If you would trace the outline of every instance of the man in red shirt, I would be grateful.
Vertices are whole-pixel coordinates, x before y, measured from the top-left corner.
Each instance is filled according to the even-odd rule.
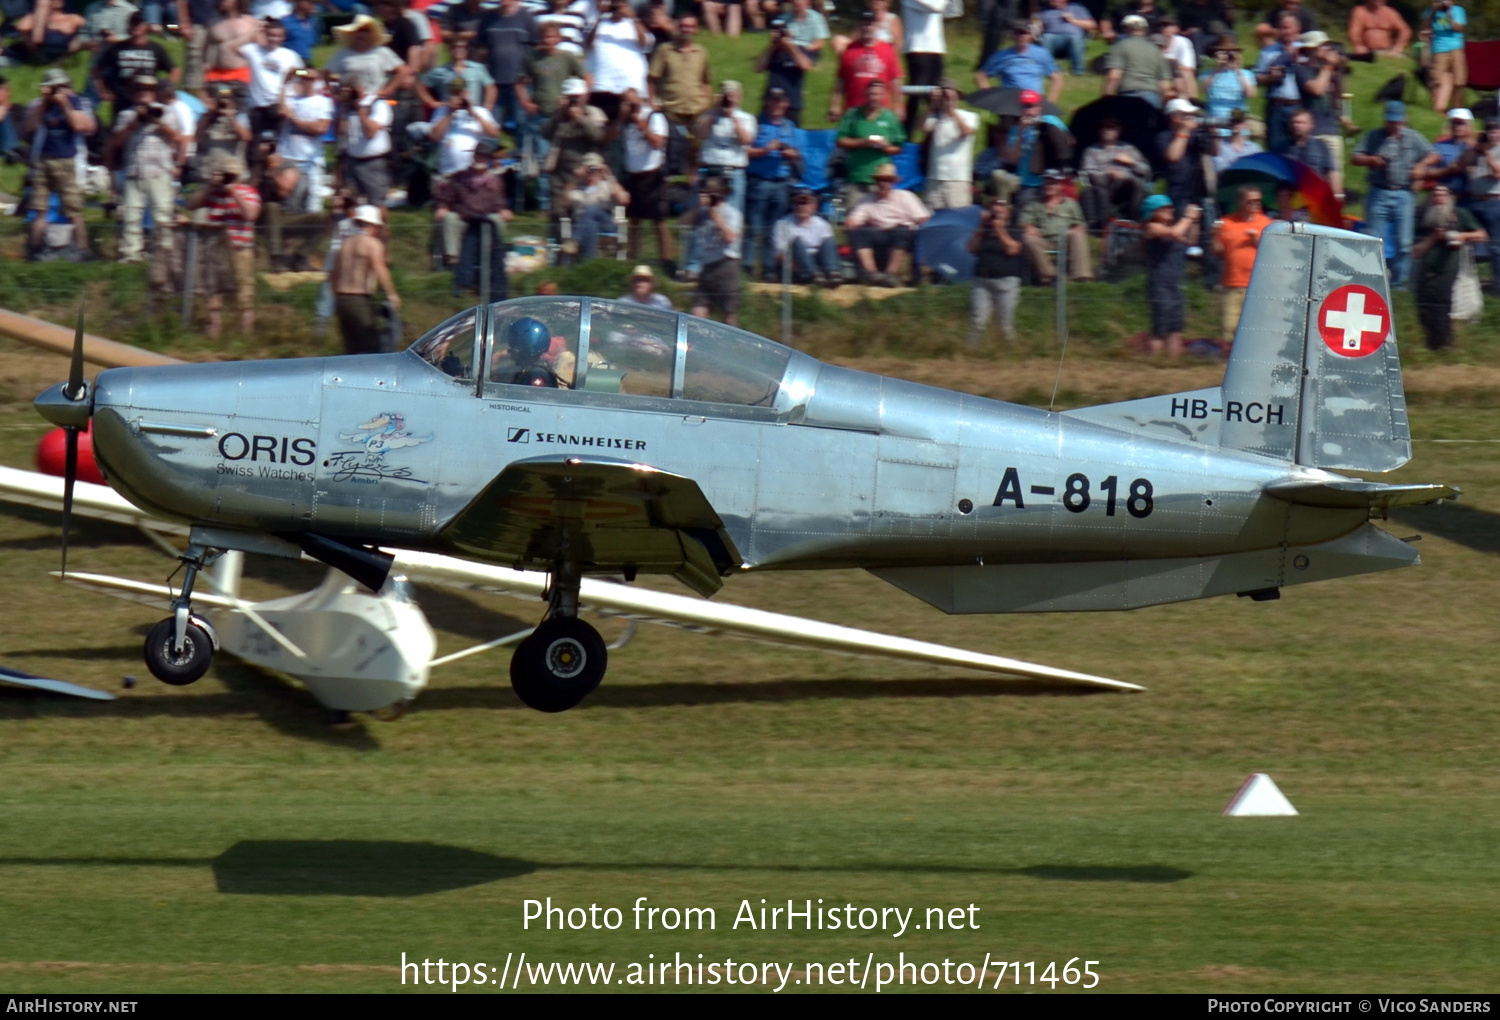
[[[1261,235],[1273,222],[1264,210],[1263,195],[1259,186],[1243,185],[1237,190],[1235,211],[1218,222],[1212,241],[1213,252],[1222,259],[1221,287],[1223,296],[1222,333],[1224,338],[1232,341],[1238,326]]]
[[[866,11],[862,16],[858,38],[843,51],[838,72],[838,86],[831,94],[828,115],[829,122],[838,122],[845,110],[858,108],[864,104],[866,91],[871,81],[879,80],[885,83],[887,97],[900,96],[896,83],[904,80],[899,59],[893,45],[877,39],[877,28],[874,12]],[[902,117],[901,103],[898,99],[896,111],[898,118]]]

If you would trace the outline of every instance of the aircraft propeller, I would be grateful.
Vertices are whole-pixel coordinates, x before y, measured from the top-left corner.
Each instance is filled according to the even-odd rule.
[[[81,304],[78,313],[68,381],[51,387],[36,398],[35,407],[46,418],[64,429],[65,439],[64,488],[61,552],[62,574],[66,575],[66,568],[74,492],[78,469],[79,434],[88,425],[92,412],[92,393],[84,377],[84,308]]]

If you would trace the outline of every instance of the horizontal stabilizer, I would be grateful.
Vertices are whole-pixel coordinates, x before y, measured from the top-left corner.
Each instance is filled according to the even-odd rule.
[[[1461,493],[1460,489],[1439,484],[1390,484],[1354,479],[1337,479],[1328,481],[1296,480],[1273,483],[1265,487],[1266,493],[1288,502],[1309,507],[1357,509],[1361,508],[1378,509],[1426,504],[1446,499],[1457,499]]]
[[[106,692],[66,682],[41,677],[0,666],[0,683],[7,684],[89,699],[106,701],[115,700],[115,696]]]

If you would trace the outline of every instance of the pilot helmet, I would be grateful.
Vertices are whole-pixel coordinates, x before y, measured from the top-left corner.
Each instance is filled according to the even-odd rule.
[[[517,364],[526,364],[537,360],[549,350],[551,345],[551,335],[549,329],[537,319],[528,316],[519,318],[508,326],[506,332],[506,345],[512,357]]]

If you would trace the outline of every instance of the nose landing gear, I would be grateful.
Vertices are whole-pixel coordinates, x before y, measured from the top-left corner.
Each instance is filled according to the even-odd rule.
[[[523,703],[536,710],[552,713],[561,712],[574,707],[597,688],[606,671],[608,655],[605,643],[597,630],[577,616],[580,576],[575,565],[562,563],[554,573],[547,617],[529,637],[516,646],[510,667],[513,690]]]
[[[182,590],[172,603],[173,615],[155,625],[147,636],[143,657],[150,672],[162,682],[175,686],[190,685],[206,673],[219,646],[217,634],[209,623],[191,611],[191,595],[199,571],[216,556],[217,552],[191,545],[181,559],[186,569]]]

